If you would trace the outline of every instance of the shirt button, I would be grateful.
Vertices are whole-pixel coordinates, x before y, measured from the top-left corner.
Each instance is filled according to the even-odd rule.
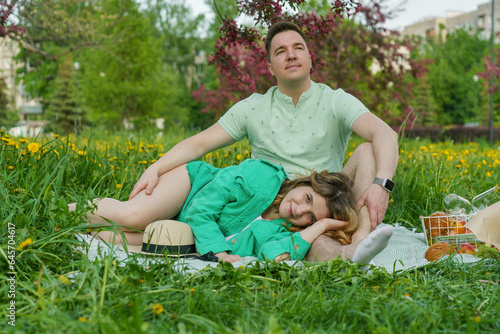
[[[232,239],[231,242],[233,245],[238,241],[236,239]]]
[[[299,245],[298,244],[294,244],[294,248],[296,251],[299,250]]]

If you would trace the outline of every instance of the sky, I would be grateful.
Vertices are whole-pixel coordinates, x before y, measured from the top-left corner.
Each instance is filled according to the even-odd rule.
[[[476,10],[478,5],[487,3],[491,4],[491,0],[388,0],[386,2],[388,6],[393,7],[403,3],[401,12],[399,12],[398,16],[386,23],[385,26],[390,29],[401,30],[406,26],[417,22],[427,17],[445,17],[447,11],[457,11],[468,12]],[[209,10],[204,0],[186,0],[186,2],[193,10],[193,14],[207,13]],[[500,10],[500,8],[495,8],[495,10]]]

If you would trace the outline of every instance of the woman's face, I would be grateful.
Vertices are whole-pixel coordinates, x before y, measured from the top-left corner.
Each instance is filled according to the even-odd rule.
[[[299,186],[290,191],[283,199],[279,207],[279,213],[282,218],[296,226],[308,226],[321,219],[329,217],[330,213],[328,208],[326,199],[321,196],[308,186]]]

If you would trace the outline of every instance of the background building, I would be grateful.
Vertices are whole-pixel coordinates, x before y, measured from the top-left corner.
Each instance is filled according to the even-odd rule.
[[[491,1],[477,6],[477,10],[465,13],[464,12],[448,11],[446,17],[429,17],[418,22],[405,27],[401,34],[406,35],[419,35],[426,38],[437,37],[445,39],[447,34],[459,29],[463,29],[468,30],[472,33],[479,32],[479,36],[485,39],[489,39],[491,35],[491,28],[492,6]],[[494,28],[496,33],[500,33],[500,0],[495,1],[495,19]],[[497,35],[496,42],[500,41]]]
[[[7,37],[0,38],[0,77],[4,79],[7,87],[7,94],[12,104],[12,108],[18,111],[20,121],[17,126],[10,131],[13,135],[22,136],[36,136],[46,122],[40,119],[43,114],[43,108],[39,99],[33,98],[28,95],[25,89],[25,84],[22,79],[16,84],[16,77],[18,77],[17,70],[26,65],[16,62],[15,57],[19,52],[19,44]]]

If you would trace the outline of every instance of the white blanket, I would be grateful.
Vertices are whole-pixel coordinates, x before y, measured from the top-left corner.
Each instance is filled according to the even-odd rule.
[[[424,255],[428,247],[424,233],[417,233],[401,226],[397,225],[387,247],[373,259],[372,264],[378,267],[382,267],[391,273],[408,270],[424,266],[431,263],[425,259]],[[110,255],[115,259],[119,261],[119,265],[124,265],[132,259],[130,255],[120,249],[115,245],[109,245],[88,235],[77,234],[77,238],[85,243],[86,247],[78,247],[78,250],[82,252],[92,261],[96,259],[102,259]],[[182,258],[177,260],[174,266],[175,270],[185,273],[194,273],[209,266],[216,267],[218,263],[202,261],[195,259],[186,259]],[[158,261],[163,261],[163,257],[141,256],[136,256],[133,257],[141,265],[145,266]],[[472,255],[464,254],[458,254],[453,256],[453,261],[464,263],[470,263],[479,261],[480,259]],[[235,268],[259,262],[256,257],[246,257],[242,260],[232,264]],[[289,265],[303,266],[303,262],[298,261],[285,261]],[[443,256],[440,260],[447,258],[447,256]],[[385,226],[382,223],[379,227]]]

